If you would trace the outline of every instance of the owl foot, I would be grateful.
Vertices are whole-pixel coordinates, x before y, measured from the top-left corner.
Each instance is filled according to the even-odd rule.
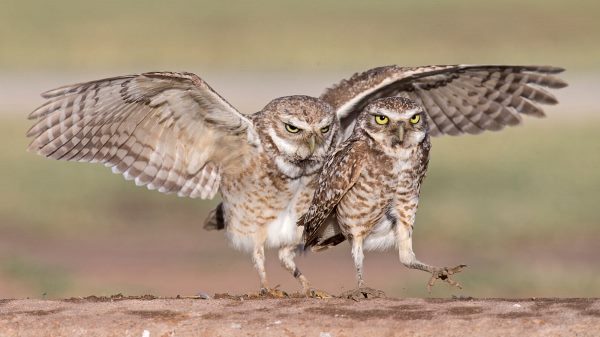
[[[320,299],[325,299],[332,298],[333,296],[324,291],[316,289],[311,288],[306,291],[306,297]]]
[[[351,299],[357,301],[366,299],[383,298],[387,298],[383,291],[367,287],[359,287],[359,288],[347,291],[342,293],[339,297],[344,298]]]
[[[261,288],[260,292],[260,296],[262,297],[271,298],[287,298],[290,296],[284,291],[280,290],[276,288]]]
[[[427,286],[428,292],[431,292],[431,288],[435,283],[437,279],[439,279],[447,283],[460,289],[462,288],[458,282],[450,278],[450,276],[457,273],[461,272],[467,265],[462,264],[452,268],[446,267],[434,267],[431,272],[432,274]]]

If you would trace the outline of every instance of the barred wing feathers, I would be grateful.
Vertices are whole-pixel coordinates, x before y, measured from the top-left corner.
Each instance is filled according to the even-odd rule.
[[[521,114],[539,117],[544,116],[544,111],[538,104],[557,104],[556,98],[544,88],[562,88],[568,84],[554,75],[565,69],[548,66],[463,65],[441,65],[437,66],[409,67],[389,66],[376,68],[357,74],[327,90],[320,97],[332,105],[337,112],[348,135],[360,111],[369,103],[378,98],[394,96],[403,96],[411,99],[424,107],[429,120],[429,133],[434,136],[441,135],[476,134],[489,130],[499,130],[508,125],[516,125],[521,123]]]
[[[102,163],[136,183],[164,193],[175,193],[180,196],[211,198],[218,192],[221,172],[238,165],[243,159],[254,136],[254,130],[250,121],[214,91],[199,77],[192,73],[152,72],[143,74],[116,77],[61,87],[41,94],[48,101],[32,112],[28,117],[36,121],[26,135],[32,138],[29,150],[52,159]]]

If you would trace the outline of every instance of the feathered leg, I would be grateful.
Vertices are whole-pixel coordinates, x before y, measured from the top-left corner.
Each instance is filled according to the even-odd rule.
[[[363,273],[363,262],[364,258],[363,247],[363,238],[359,236],[352,239],[352,254],[356,270],[356,274],[358,283],[358,287],[360,288],[364,286]]]
[[[260,293],[265,296],[280,297],[287,297],[286,293],[277,289],[269,288],[265,268],[265,264],[264,243],[256,243],[254,248],[252,257],[253,259],[254,265],[260,277],[261,289]]]
[[[402,264],[408,268],[420,270],[428,272],[432,274],[427,286],[428,291],[431,292],[431,288],[437,279],[440,279],[452,285],[462,289],[459,283],[452,279],[451,280],[451,275],[458,273],[467,266],[463,264],[453,267],[437,267],[428,265],[417,260],[412,247],[412,226],[406,226],[402,224],[398,224],[396,227],[396,233],[399,250],[399,257]]]
[[[306,296],[310,297],[321,298],[328,298],[332,296],[322,291],[311,288],[309,282],[296,265],[294,259],[296,252],[297,247],[295,246],[284,246],[279,249],[279,258],[281,265],[293,275],[300,283]]]
[[[363,262],[364,258],[363,249],[363,236],[354,236],[352,240],[352,254],[356,270],[356,274],[358,283],[358,288],[353,290],[348,291],[341,294],[340,296],[351,299],[356,300],[368,298],[378,298],[385,297],[384,292],[374,289],[367,287],[365,287],[365,283],[363,279]]]

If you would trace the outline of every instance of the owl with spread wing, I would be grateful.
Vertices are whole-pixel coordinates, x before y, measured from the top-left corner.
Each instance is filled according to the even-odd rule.
[[[293,260],[298,246],[302,242],[302,228],[295,227],[297,218],[307,211],[317,183],[317,175],[331,149],[349,135],[359,113],[366,105],[380,97],[406,96],[424,106],[432,135],[446,134],[477,133],[520,123],[522,114],[544,116],[537,103],[556,103],[555,98],[541,87],[560,88],[566,84],[552,75],[562,70],[554,67],[488,66],[466,66],[460,65],[405,68],[394,66],[373,69],[354,76],[327,90],[320,98],[292,96],[275,99],[258,112],[249,115],[239,112],[198,76],[190,73],[156,72],[116,77],[61,87],[44,93],[45,103],[30,114],[34,124],[26,134],[32,138],[29,150],[51,159],[101,163],[139,185],[185,197],[209,199],[220,193],[222,201],[209,215],[205,222],[206,229],[224,229],[235,247],[249,251],[260,278],[262,293],[282,296],[281,292],[269,287],[264,266],[265,247],[278,248],[281,263],[300,283],[304,291],[312,295],[316,294]]]
[[[363,250],[383,250],[393,246],[398,249],[401,263],[410,268],[431,272],[428,290],[438,278],[460,287],[450,276],[463,270],[465,264],[454,267],[436,267],[420,262],[412,250],[412,236],[421,184],[426,174],[431,145],[429,135],[472,133],[500,129],[506,125],[514,125],[520,122],[520,113],[543,117],[543,111],[533,103],[556,103],[555,98],[537,85],[560,88],[566,83],[549,75],[515,73],[508,67],[498,67],[496,73],[488,73],[491,67],[475,67],[460,66],[440,77],[438,71],[445,67],[431,67],[432,76],[419,79],[421,69],[405,69],[404,75],[412,73],[417,77],[403,84],[390,85],[399,67],[379,68],[357,75],[325,93],[322,97],[337,107],[346,139],[329,157],[318,179],[318,186],[308,211],[298,220],[298,226],[304,228],[305,247],[318,251],[338,244],[347,239],[351,242],[359,287],[342,295],[355,299],[381,296],[382,292],[365,286],[363,278]],[[343,96],[357,88],[373,88],[377,82],[384,83],[379,90],[367,89],[360,95]],[[546,73],[559,73],[559,69],[547,68]],[[507,83],[501,83],[503,78],[509,79]]]

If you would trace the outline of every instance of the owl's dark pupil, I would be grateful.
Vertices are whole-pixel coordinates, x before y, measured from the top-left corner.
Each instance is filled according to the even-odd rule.
[[[385,124],[387,121],[387,117],[382,115],[377,115],[375,118],[378,124]]]
[[[285,128],[288,132],[292,133],[296,133],[300,132],[300,129],[297,127],[290,124],[284,123],[285,124]]]

